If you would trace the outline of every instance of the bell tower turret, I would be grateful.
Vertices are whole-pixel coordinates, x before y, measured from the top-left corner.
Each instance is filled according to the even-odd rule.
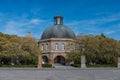
[[[55,16],[54,19],[54,24],[57,25],[63,25],[63,17],[59,15],[57,16]]]

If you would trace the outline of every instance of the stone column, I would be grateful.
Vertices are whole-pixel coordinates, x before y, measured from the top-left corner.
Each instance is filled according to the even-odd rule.
[[[52,67],[54,67],[54,63],[53,54],[50,53],[49,56],[49,64],[52,64]]]
[[[49,60],[49,64],[52,64],[52,67],[54,67],[54,59],[50,58]]]
[[[120,57],[118,57],[118,68],[120,68]]]
[[[38,57],[38,68],[42,68],[42,58],[41,53]]]
[[[81,57],[81,68],[86,68],[86,62],[85,64],[86,60],[85,62],[85,56],[83,54]]]

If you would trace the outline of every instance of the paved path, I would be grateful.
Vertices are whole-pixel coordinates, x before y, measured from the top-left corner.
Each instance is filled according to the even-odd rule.
[[[63,65],[59,64],[54,64],[55,69],[74,69],[74,67],[70,66]]]
[[[95,68],[79,69],[43,69],[27,68],[28,69],[22,68],[24,69],[20,68],[0,68],[0,80],[120,80],[120,69],[114,68]]]

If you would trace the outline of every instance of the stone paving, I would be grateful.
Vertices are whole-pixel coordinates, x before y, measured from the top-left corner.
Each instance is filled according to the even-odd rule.
[[[120,69],[114,68],[87,68],[83,69],[79,68],[73,68],[69,69],[71,68],[65,69],[54,69],[56,68],[50,69],[45,69],[29,68],[0,68],[0,80],[120,80]]]
[[[56,68],[54,69],[74,69],[74,67],[65,65],[57,64],[52,65]]]

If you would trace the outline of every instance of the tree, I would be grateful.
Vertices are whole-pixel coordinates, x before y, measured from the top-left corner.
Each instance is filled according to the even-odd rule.
[[[80,43],[84,43],[85,49],[84,55],[86,56],[88,66],[90,64],[115,64],[113,65],[117,64],[117,58],[119,54],[120,56],[120,42],[115,40],[114,39],[105,37],[104,34],[100,34],[102,35],[78,35],[77,38],[78,41],[76,41],[76,45],[77,47]],[[82,48],[78,48],[76,51],[74,48],[74,54],[72,50],[70,53],[72,53],[67,55],[72,57],[70,59],[70,60],[74,60],[75,57],[73,57],[77,55],[75,54],[80,54],[82,53],[78,52],[78,49],[79,49],[80,52],[80,49]],[[80,58],[77,58],[79,59],[75,59],[78,60],[80,61]]]
[[[101,35],[103,38],[107,38],[106,37],[102,32]]]
[[[18,37],[20,36],[6,34],[0,33],[0,62],[3,64],[12,64],[10,63],[15,64],[25,64],[25,62],[26,60],[28,64],[37,64],[37,57],[39,53],[40,55],[40,50],[39,50],[37,42],[34,38],[30,37],[26,36],[28,37]]]

